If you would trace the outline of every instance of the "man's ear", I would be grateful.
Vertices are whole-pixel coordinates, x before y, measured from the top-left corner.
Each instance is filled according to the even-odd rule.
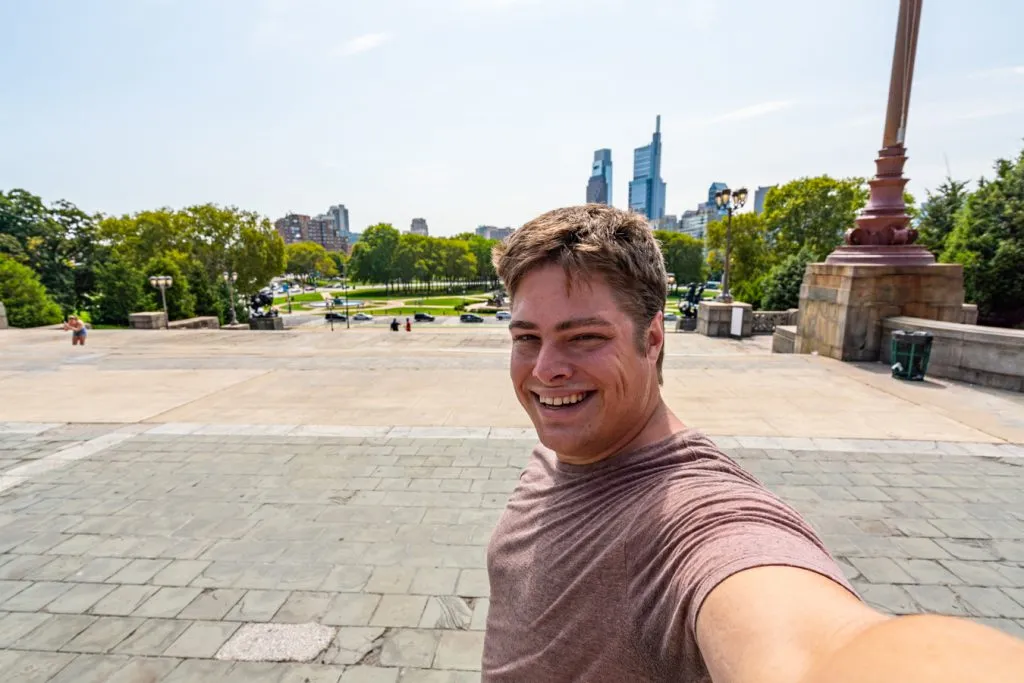
[[[649,325],[646,336],[646,355],[652,362],[656,362],[660,354],[665,342],[665,333],[663,316],[663,312],[659,311]]]

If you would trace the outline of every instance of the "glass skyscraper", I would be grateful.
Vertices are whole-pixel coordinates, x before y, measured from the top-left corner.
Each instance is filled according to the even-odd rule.
[[[612,162],[610,149],[602,149],[594,152],[591,176],[587,186],[586,195],[586,203],[596,203],[612,205]]]
[[[656,118],[656,129],[649,145],[635,149],[633,179],[629,185],[629,209],[642,214],[652,221],[663,218],[665,214],[665,206],[666,186],[660,175],[662,151],[660,128],[660,114]]]

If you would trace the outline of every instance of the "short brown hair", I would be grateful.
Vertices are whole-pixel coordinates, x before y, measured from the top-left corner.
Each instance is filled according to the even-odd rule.
[[[667,294],[667,278],[662,252],[647,222],[641,215],[598,204],[588,204],[549,211],[525,224],[493,249],[493,260],[497,273],[513,299],[521,280],[534,269],[549,264],[561,265],[571,285],[574,280],[599,274],[605,278],[622,309],[634,322],[638,352],[645,353],[646,330],[658,312],[663,310]],[[658,381],[663,382],[664,345],[657,361]]]

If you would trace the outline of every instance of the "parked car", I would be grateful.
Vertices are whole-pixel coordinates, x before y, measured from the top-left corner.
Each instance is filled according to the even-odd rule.
[[[425,313],[420,312],[414,314],[414,321],[419,322],[431,322],[435,321],[435,316]]]
[[[474,314],[465,313],[460,316],[460,322],[467,323],[480,323],[485,322],[483,318],[479,316]]]
[[[664,316],[664,320],[667,321],[677,321],[678,319],[678,315],[674,313],[670,312],[666,312]]]
[[[353,315],[353,320],[360,321],[371,321],[374,319],[372,315],[365,313],[361,312]]]
[[[332,311],[325,313],[325,321],[329,321],[331,320],[344,322],[347,319],[345,314],[337,312]]]
[[[501,320],[503,321],[507,320],[511,320],[511,314],[506,311],[498,311],[495,316],[497,320]]]

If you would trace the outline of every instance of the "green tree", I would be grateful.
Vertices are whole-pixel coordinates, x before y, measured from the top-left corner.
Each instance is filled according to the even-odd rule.
[[[325,262],[330,261],[326,250],[322,245],[312,242],[299,242],[285,246],[286,271],[291,274],[299,276],[308,283],[315,272],[320,272]]]
[[[863,178],[836,179],[825,175],[798,179],[774,188],[768,194],[765,200],[763,220],[768,229],[768,240],[777,261],[807,248],[815,261],[821,261],[842,242],[844,233],[853,226],[858,210],[864,206],[868,197],[868,190]]]
[[[189,258],[178,252],[171,253],[154,257],[147,263],[143,271],[148,283],[148,278],[153,276],[160,275],[170,276],[173,281],[172,286],[166,289],[166,299],[169,321],[191,318],[195,316],[196,298],[183,272]],[[153,288],[156,293],[155,297],[160,297],[158,289]]]
[[[60,308],[50,297],[32,269],[16,261],[8,255],[0,255],[0,300],[5,306],[9,324],[14,327],[35,327],[59,323],[63,318]]]
[[[395,258],[399,244],[400,232],[389,224],[382,223],[368,227],[362,234],[360,239],[353,248],[350,264],[351,277],[359,281],[377,284],[384,284],[387,289],[396,279],[394,268]]]
[[[6,193],[0,192],[0,251],[34,270],[50,295],[66,313],[82,308],[93,286],[93,276],[97,261],[95,257],[97,223],[95,217],[87,215],[70,202],[61,200],[48,207],[40,198],[24,190],[16,189]]]
[[[127,259],[120,255],[115,254],[100,265],[96,272],[96,293],[89,304],[89,309],[93,323],[127,326],[129,322],[129,315],[134,312],[151,311],[158,307],[154,296],[142,270],[136,267]]]
[[[920,234],[918,242],[934,253],[940,258],[945,249],[948,237],[954,228],[957,216],[962,209],[970,195],[966,188],[967,183],[947,177],[934,194],[928,191],[926,200],[921,208],[920,223],[916,226]]]
[[[948,238],[942,260],[962,264],[964,268],[964,281],[967,298],[979,306],[979,320],[985,324],[1012,327],[1024,324],[1024,149],[1015,160],[1000,159],[994,164],[995,176],[992,180],[980,179],[976,191],[968,197],[962,210],[958,213],[953,231]]]
[[[763,295],[760,303],[762,308],[766,310],[785,310],[798,307],[800,290],[807,264],[813,261],[808,249],[786,257],[783,261],[772,268],[762,281]]]
[[[765,274],[773,263],[773,255],[769,249],[766,225],[761,216],[752,212],[734,214],[732,221],[732,246],[730,260],[730,289],[736,299],[742,291],[749,295],[757,293],[752,284]],[[712,272],[723,273],[727,231],[727,218],[710,222],[707,227],[706,242],[708,250],[707,265]],[[746,290],[741,289],[745,283],[749,283]]]
[[[465,281],[471,279],[477,271],[476,257],[470,252],[468,243],[464,241],[452,238],[440,240],[440,258],[443,276],[450,287],[459,281]]]
[[[704,259],[704,245],[703,241],[686,234],[666,231],[656,231],[655,236],[661,247],[667,270],[675,276],[676,290],[680,285],[703,280],[705,266]]]
[[[456,240],[465,241],[476,262],[476,271],[472,277],[477,281],[487,283],[492,287],[496,286],[498,280],[491,255],[499,240],[488,239],[474,233],[467,232],[456,236]]]

